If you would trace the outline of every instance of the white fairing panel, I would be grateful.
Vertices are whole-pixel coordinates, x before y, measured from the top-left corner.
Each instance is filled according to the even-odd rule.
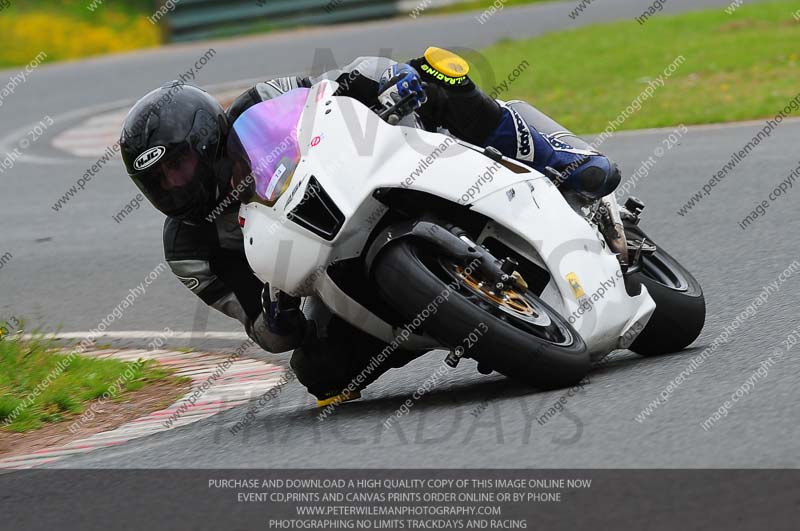
[[[482,198],[473,205],[474,210],[492,217],[499,227],[493,231],[500,240],[514,242],[513,248],[550,271],[551,281],[542,295],[543,299],[565,316],[586,341],[592,354],[605,354],[614,349],[629,346],[620,342],[621,337],[638,323],[637,329],[643,328],[655,308],[655,304],[644,287],[638,296],[630,297],[627,293],[618,260],[608,249],[603,237],[597,232],[567,204],[559,190],[546,177],[539,177]],[[509,232],[513,233],[508,239],[502,237]]]
[[[371,196],[375,189],[402,187],[431,193],[458,203],[472,184],[491,169],[492,173],[480,186],[480,191],[471,197],[479,197],[529,178],[534,173],[516,174],[447,136],[414,128],[388,125],[365,106],[350,98],[329,96],[336,83],[323,82],[312,89],[297,135],[302,157],[287,191],[273,207],[253,203],[242,206],[240,214],[246,221],[243,229],[247,256],[255,272],[262,280],[269,279],[278,288],[290,293],[310,294],[320,271],[332,262],[359,254],[371,229],[386,209]],[[303,200],[308,181],[313,174],[347,219],[334,241],[328,242],[286,219],[286,215]]]
[[[633,326],[645,324],[655,306],[645,289],[638,297],[628,297],[616,258],[607,249],[602,237],[570,207],[559,191],[544,176],[532,170],[519,174],[442,134],[406,127],[388,125],[369,109],[351,98],[331,96],[337,84],[325,81],[312,89],[297,132],[302,158],[286,191],[273,207],[252,203],[241,207],[246,252],[252,268],[262,280],[293,295],[319,295],[329,307],[336,307],[335,290],[330,288],[331,278],[323,272],[331,262],[360,255],[370,232],[386,210],[371,194],[379,188],[405,188],[425,192],[462,204],[471,204],[473,209],[495,221],[495,236],[502,240],[504,234],[516,242],[514,248],[550,271],[552,280],[542,297],[570,320],[595,355],[603,355],[623,345],[620,338]],[[285,215],[302,202],[312,175],[347,218],[333,241],[327,241],[287,219]]]

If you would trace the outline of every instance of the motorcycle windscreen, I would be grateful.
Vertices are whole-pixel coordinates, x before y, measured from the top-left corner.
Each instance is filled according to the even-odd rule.
[[[309,88],[297,88],[278,97],[258,104],[246,110],[234,123],[228,138],[227,152],[233,163],[233,186],[241,195],[244,202],[256,201],[272,206],[287,189],[300,159],[300,149],[297,138],[297,127],[307,99]]]

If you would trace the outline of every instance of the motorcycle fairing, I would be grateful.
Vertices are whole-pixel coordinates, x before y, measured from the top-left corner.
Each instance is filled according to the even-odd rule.
[[[329,264],[362,254],[368,236],[387,208],[372,196],[377,189],[398,188],[422,191],[457,203],[464,204],[494,220],[500,237],[510,233],[520,253],[551,271],[551,280],[541,296],[565,316],[577,315],[590,299],[592,309],[583,312],[572,322],[596,358],[625,345],[625,336],[634,326],[646,324],[656,305],[645,289],[635,297],[628,296],[622,279],[610,284],[620,271],[618,262],[596,230],[576,213],[549,179],[534,170],[518,173],[457,142],[448,142],[445,135],[402,126],[390,126],[364,105],[351,98],[333,96],[337,84],[328,80],[312,87],[298,122],[297,139],[300,155],[292,192],[283,194],[273,206],[257,203],[243,204],[240,213],[244,220],[245,249],[253,271],[263,280],[293,295],[318,295],[328,307],[349,307],[344,319],[388,342],[387,327],[377,325],[371,313],[332,285],[333,281],[326,272]],[[285,215],[310,196],[305,190],[312,174],[346,218],[334,240],[327,241],[289,221]],[[580,284],[585,296],[576,297],[575,280]],[[491,166],[491,176],[484,177]]]

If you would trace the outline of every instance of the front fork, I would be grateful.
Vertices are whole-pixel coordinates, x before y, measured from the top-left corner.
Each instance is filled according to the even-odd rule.
[[[618,204],[613,193],[600,199],[597,214],[597,220],[601,231],[605,237],[610,248],[616,255],[619,261],[623,274],[627,271],[630,264],[628,250],[627,242]]]
[[[641,213],[645,205],[636,197],[630,196],[624,205],[624,209],[620,209],[614,196],[610,195],[601,199],[601,207],[611,213],[607,226],[612,228],[610,236],[605,233],[609,246],[617,254],[624,275],[632,275],[640,270],[642,256],[654,253],[657,248],[652,242],[648,242],[647,238],[628,240],[625,234],[625,223],[632,225],[638,225]]]

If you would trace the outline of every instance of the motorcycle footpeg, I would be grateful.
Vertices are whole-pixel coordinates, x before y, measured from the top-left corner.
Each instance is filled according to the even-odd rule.
[[[657,249],[656,245],[650,242],[643,240],[627,240],[627,246],[629,253],[633,253],[640,252],[643,254],[650,254],[654,253]]]
[[[626,278],[636,273],[640,272],[641,268],[641,263],[636,263],[638,264],[631,265],[624,269],[623,274]]]
[[[645,203],[636,197],[632,196],[629,196],[620,212],[623,218],[637,226],[640,220],[641,214],[645,207]]]
[[[464,355],[464,349],[461,347],[457,347],[450,351],[444,360],[445,364],[452,368],[456,368]]]
[[[628,255],[633,257],[630,264],[624,274],[627,276],[639,272],[641,269],[641,257],[645,254],[653,254],[657,249],[657,245],[647,242],[646,238],[642,240],[627,240],[628,251]]]

